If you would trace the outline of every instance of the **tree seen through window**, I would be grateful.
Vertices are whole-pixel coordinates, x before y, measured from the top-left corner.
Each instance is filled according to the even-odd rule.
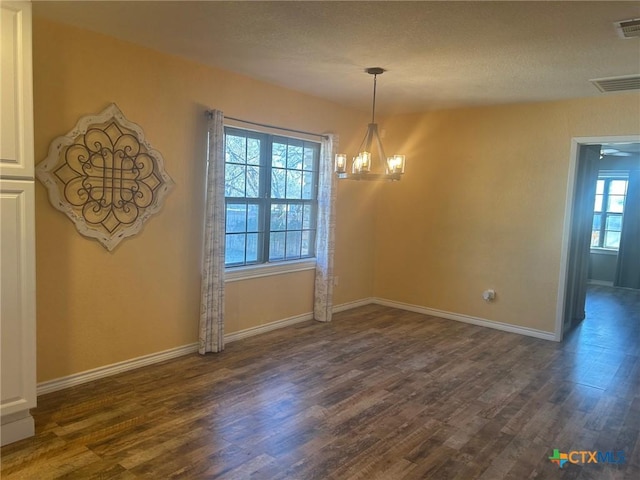
[[[320,144],[313,142],[227,127],[225,131],[225,186],[226,208],[226,249],[225,262],[228,267],[312,257],[315,253],[316,211],[317,180]]]

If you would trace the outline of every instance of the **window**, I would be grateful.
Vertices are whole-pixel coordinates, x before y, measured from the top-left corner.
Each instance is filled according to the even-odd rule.
[[[225,127],[225,184],[226,246],[225,263],[226,267],[253,265],[271,262],[309,258],[315,255],[318,168],[320,151],[319,143],[240,129],[232,127]]]
[[[591,242],[591,247],[617,250],[619,247],[622,225],[625,201],[627,192],[628,178],[622,175],[612,175],[610,176],[599,176],[596,186],[596,191]]]

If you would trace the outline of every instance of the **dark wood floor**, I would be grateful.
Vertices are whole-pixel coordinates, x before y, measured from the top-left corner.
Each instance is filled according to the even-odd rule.
[[[81,479],[180,478],[269,479],[527,479],[640,479],[640,292],[628,291],[623,296],[612,289],[597,287],[590,290],[587,319],[561,344],[373,305],[337,314],[331,324],[308,322],[229,344],[223,354],[200,356],[195,354],[40,397],[35,415],[37,436],[2,448],[1,479]],[[562,469],[548,460],[554,449],[624,452],[625,464],[565,464]]]

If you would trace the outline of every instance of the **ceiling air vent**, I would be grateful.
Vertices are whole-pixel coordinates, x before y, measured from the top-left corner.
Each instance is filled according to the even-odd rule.
[[[626,20],[615,23],[616,29],[618,30],[618,34],[623,38],[635,38],[640,37],[640,19],[633,19],[629,20]]]
[[[612,77],[608,78],[594,79],[590,80],[602,93],[612,92],[627,91],[640,89],[640,75],[632,75],[630,76]]]

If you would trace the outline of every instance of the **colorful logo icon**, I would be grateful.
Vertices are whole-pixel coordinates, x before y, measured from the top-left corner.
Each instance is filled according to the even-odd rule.
[[[554,449],[553,454],[553,456],[547,458],[552,461],[551,462],[556,464],[560,467],[558,468],[563,468],[564,464],[568,462],[568,455],[565,453],[561,453],[558,449]]]

